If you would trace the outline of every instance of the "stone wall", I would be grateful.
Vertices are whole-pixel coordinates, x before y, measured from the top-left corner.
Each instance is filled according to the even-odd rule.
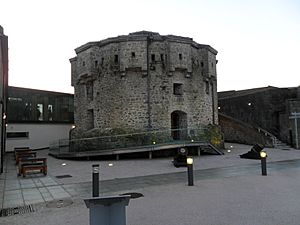
[[[256,128],[248,124],[242,122],[231,117],[227,116],[223,114],[219,114],[219,123],[221,127],[221,131],[223,132],[225,141],[228,142],[238,143],[252,145],[257,144],[261,144],[268,147],[273,147],[272,139],[268,136],[265,135]]]
[[[180,115],[187,114],[186,127],[177,128],[188,128],[218,123],[217,102],[216,50],[207,45],[201,45],[188,38],[169,35],[164,36],[151,32],[136,32],[128,35],[111,38],[98,42],[90,42],[76,49],[77,56],[71,59],[72,83],[75,90],[75,120],[76,128],[73,132],[73,137],[78,137],[82,134],[97,129],[103,132],[113,129],[119,129],[125,132],[159,129],[171,129],[172,125],[171,113],[176,112]],[[90,118],[93,113],[93,119]]]
[[[290,144],[290,140],[289,130],[291,129],[289,121],[290,107],[288,102],[297,97],[297,88],[278,88],[269,86],[269,87],[237,91],[231,91],[218,93],[219,95],[219,112],[249,124],[255,127],[259,127],[269,132],[274,135],[282,141]]]

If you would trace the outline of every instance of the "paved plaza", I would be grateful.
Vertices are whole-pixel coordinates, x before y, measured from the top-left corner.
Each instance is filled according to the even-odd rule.
[[[100,164],[100,195],[105,196],[133,192],[143,193],[144,197],[130,200],[127,210],[127,225],[154,225],[158,224],[171,225],[193,225],[246,224],[253,225],[268,224],[273,225],[300,224],[300,151],[295,149],[285,150],[273,148],[267,148],[268,156],[268,176],[261,176],[260,160],[241,159],[239,155],[250,150],[252,146],[236,144],[227,144],[225,154],[221,156],[206,155],[194,157],[194,168],[195,186],[187,186],[186,168],[175,168],[171,162],[172,158],[144,159],[109,161],[87,161],[55,159],[47,155],[47,150],[39,151],[38,156],[47,156],[49,173],[45,176],[38,174],[29,175],[25,178],[18,177],[12,154],[7,154],[6,159],[5,173],[0,176],[0,203],[3,209],[21,208],[30,205],[34,211],[0,217],[0,224],[7,225],[40,225],[75,224],[89,225],[89,212],[82,200],[91,196],[91,173],[93,164]]]

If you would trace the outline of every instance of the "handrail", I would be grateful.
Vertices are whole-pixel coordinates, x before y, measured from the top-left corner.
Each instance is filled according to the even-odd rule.
[[[276,141],[278,140],[276,136],[264,129],[260,127],[257,127],[259,133],[263,132],[265,136],[267,136],[271,138],[272,139],[272,143],[275,148],[277,144]]]
[[[94,137],[81,138],[73,139],[59,139],[59,141],[63,140],[72,141],[89,140],[91,140],[101,138],[101,139],[104,138],[121,137],[137,135],[144,134],[156,133],[160,133],[168,131],[174,132],[172,131],[180,131],[197,130],[206,130],[206,128],[185,128],[183,129],[166,129],[156,130],[141,132],[128,133],[122,134],[109,135]]]
[[[97,150],[119,149],[122,148],[133,148],[140,147],[153,146],[153,144],[172,144],[178,141],[182,142],[186,141],[190,142],[197,141],[207,141],[209,137],[207,128],[203,127],[199,127],[195,128],[175,129],[168,129],[154,130],[146,132],[139,132],[124,134],[120,134],[103,136],[86,138],[72,139],[62,139],[50,143],[50,151],[54,152],[55,151],[67,153],[68,152],[90,151]],[[176,134],[180,140],[174,140],[172,135],[175,135],[174,132],[178,132]]]

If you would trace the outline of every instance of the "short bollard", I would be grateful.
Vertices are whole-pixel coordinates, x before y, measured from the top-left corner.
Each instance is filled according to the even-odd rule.
[[[92,173],[92,196],[95,197],[99,197],[99,164],[96,164],[92,165],[93,170]]]
[[[193,158],[189,157],[187,157],[187,165],[188,181],[188,186],[192,186],[194,185],[193,176]]]
[[[263,176],[267,176],[267,169],[266,162],[267,154],[266,152],[262,150],[261,152],[260,150],[261,164],[262,174]]]

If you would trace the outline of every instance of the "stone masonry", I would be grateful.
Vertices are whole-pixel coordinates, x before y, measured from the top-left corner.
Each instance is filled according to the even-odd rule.
[[[75,89],[74,102],[75,110],[74,114],[76,127],[72,132],[72,137],[77,138],[97,130],[104,133],[107,131],[117,129],[126,133],[162,129],[168,129],[193,128],[218,123],[216,59],[217,51],[208,45],[198,44],[191,38],[169,35],[164,36],[153,32],[142,31],[107,39],[96,42],[90,42],[75,49],[76,57],[70,59],[71,65],[71,82]]]
[[[240,121],[257,128],[257,130],[262,131],[262,130],[267,131],[266,137],[270,134],[281,141],[293,146],[293,147],[297,147],[296,140],[300,140],[298,131],[296,130],[300,125],[300,120],[296,120],[297,128],[295,125],[295,120],[290,118],[294,112],[299,113],[300,109],[299,87],[279,88],[270,86],[266,87],[235,91],[218,92],[219,100],[219,112]],[[237,130],[232,130],[236,133],[229,132],[235,126],[232,122],[230,127],[226,120],[222,121],[224,117],[219,117],[223,132],[226,134],[225,139],[227,141],[232,140],[236,135]],[[248,143],[241,139],[237,141],[241,143]],[[225,127],[231,128],[225,132]],[[250,131],[247,138],[252,136]]]

